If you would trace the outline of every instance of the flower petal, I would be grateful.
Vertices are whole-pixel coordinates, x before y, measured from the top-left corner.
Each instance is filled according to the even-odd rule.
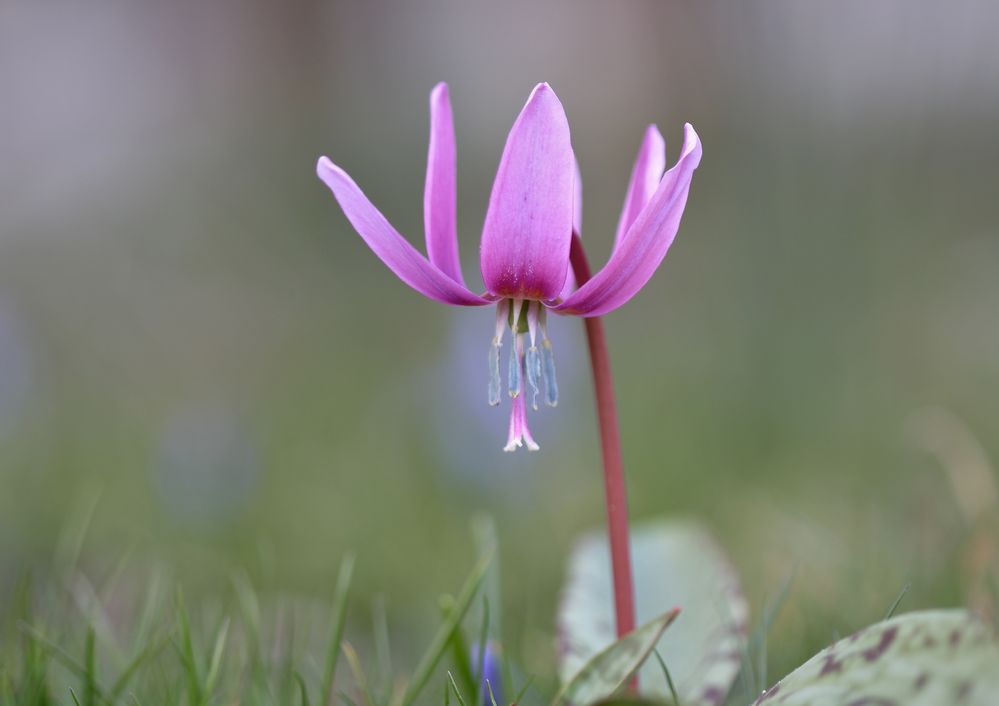
[[[395,230],[378,210],[371,203],[347,173],[334,164],[326,157],[320,157],[317,166],[317,174],[332,191],[349,221],[373,251],[401,280],[420,293],[434,300],[449,304],[473,306],[491,302],[471,292],[432,264]]]
[[[558,296],[566,277],[574,211],[574,158],[570,141],[569,126],[561,104],[548,84],[542,83],[535,88],[509,134],[494,183],[484,224],[481,248],[481,272],[488,291],[497,296],[516,298],[551,300]]]
[[[447,83],[439,83],[432,91],[430,97],[430,133],[424,199],[424,217],[427,252],[431,263],[460,284],[465,284],[461,272],[456,226],[456,156],[454,126]]]
[[[677,164],[665,174],[654,196],[634,222],[605,266],[563,302],[551,308],[557,312],[586,316],[597,316],[605,314],[621,306],[637,293],[651,277],[663,259],[676,234],[686,202],[692,176],[701,159],[702,149],[698,136],[691,125],[687,124],[682,152]]]
[[[578,162],[574,157],[573,162],[574,168],[573,177],[574,175],[573,228],[577,234],[581,234],[581,229],[583,212],[582,193],[582,182],[581,173]]]
[[[579,168],[578,161],[574,159],[574,202],[573,231],[577,234],[581,234],[582,212],[582,186],[581,173]],[[569,267],[558,299],[564,300],[575,290],[577,285],[574,273],[571,267]]]
[[[614,249],[618,248],[626,233],[656,192],[666,166],[665,142],[654,123],[646,129],[631,175],[622,211],[616,231]]]

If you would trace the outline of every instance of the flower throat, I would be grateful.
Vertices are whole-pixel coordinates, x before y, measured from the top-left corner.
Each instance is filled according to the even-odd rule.
[[[504,451],[510,452],[524,446],[533,451],[539,448],[528,428],[525,397],[525,382],[531,389],[531,408],[538,410],[538,396],[543,392],[546,405],[553,407],[558,403],[558,390],[553,347],[547,334],[546,309],[541,302],[529,300],[503,299],[497,305],[495,334],[491,343],[488,356],[489,370],[488,401],[491,406],[499,405],[501,398],[501,348],[505,330],[509,327],[513,341],[508,359],[507,390],[512,400],[509,435]],[[540,336],[540,350],[537,341]]]

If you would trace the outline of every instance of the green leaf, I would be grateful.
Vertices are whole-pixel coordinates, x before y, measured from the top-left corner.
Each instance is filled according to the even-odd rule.
[[[988,625],[965,610],[940,610],[908,613],[870,626],[826,648],[761,695],[754,703],[787,706],[814,706],[849,703],[878,705],[933,706],[956,704],[963,706],[994,706],[999,689],[999,643]]]
[[[667,627],[674,621],[679,611],[673,610],[639,627],[599,652],[584,664],[578,672],[567,681],[553,701],[554,706],[563,703],[584,706],[612,696],[639,669],[656,646]]]
[[[748,609],[737,577],[728,559],[707,530],[695,522],[675,521],[640,525],[632,529],[631,543],[636,593],[636,615],[639,624],[676,606],[682,610],[675,624],[655,646],[672,677],[680,703],[690,706],[712,706],[722,701],[730,689],[742,665]],[[581,665],[616,638],[609,551],[604,533],[594,533],[583,538],[572,554],[558,619],[562,641],[559,659],[559,675],[563,682],[580,669]],[[652,659],[639,672],[640,694],[669,702],[674,698],[661,666]]]

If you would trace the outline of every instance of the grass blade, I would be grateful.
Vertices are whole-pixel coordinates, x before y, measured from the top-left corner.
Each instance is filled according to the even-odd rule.
[[[300,706],[310,706],[310,702],[306,685],[302,676],[297,670],[293,673],[299,687],[300,701]]]
[[[320,695],[320,704],[329,704],[332,700],[334,680],[340,648],[343,637],[349,590],[352,579],[355,558],[353,554],[348,554],[342,559],[339,570],[333,608],[333,617],[327,649],[324,673]]]
[[[68,670],[86,683],[91,678],[95,697],[106,703],[112,703],[96,679],[96,675],[88,676],[88,668],[86,663],[82,664],[75,659],[72,655],[59,645],[49,640],[45,635],[35,628],[21,622],[20,628],[30,641],[29,646],[26,650],[26,658],[35,660],[36,656],[33,647],[54,658]],[[43,673],[44,666],[34,664],[30,667],[26,667],[24,671],[30,674]],[[43,693],[44,685],[39,683],[39,699]]]
[[[188,617],[181,592],[178,590],[176,601],[176,607],[180,641],[179,649],[182,659],[188,696],[188,701],[191,706],[200,706],[203,702],[203,693],[197,667],[197,661],[190,629]]]
[[[206,698],[209,698],[214,690],[218,680],[223,655],[227,639],[230,622],[227,616],[217,634],[210,664],[205,680],[204,691]]]
[[[888,620],[893,616],[899,605],[911,587],[911,582],[906,582],[902,588],[899,594],[887,612],[883,620]]]
[[[371,694],[367,677],[362,666],[357,652],[349,642],[345,641],[342,644],[342,650],[350,668],[357,686],[365,702],[365,706],[374,706],[375,703]]]
[[[149,659],[155,656],[172,641],[169,635],[158,642],[148,646],[144,649],[127,665],[111,688],[110,695],[111,702],[117,702],[131,679],[142,665]]]
[[[454,669],[457,674],[457,680],[468,693],[476,693],[476,683],[472,666],[472,656],[465,641],[464,634],[460,629],[456,629],[451,635],[448,641],[451,651]],[[442,619],[446,620],[455,607],[455,601],[453,597],[446,595],[440,598]]]
[[[670,673],[658,649],[654,649],[653,653],[657,660],[663,672],[673,699],[674,706],[679,706],[679,700],[675,686]]]
[[[373,601],[372,608],[373,636],[376,658],[375,662],[377,670],[375,676],[378,687],[378,703],[387,703],[390,698],[392,687],[391,654],[386,605],[384,595],[379,594]]]
[[[490,621],[490,607],[488,596],[483,596],[483,616],[478,647],[476,670],[474,680],[474,684],[481,690],[481,685],[484,681],[486,654],[486,649],[488,637]],[[484,706],[485,698],[485,694],[483,691],[481,701]],[[477,702],[480,700],[477,695]]]
[[[96,635],[94,627],[90,626],[87,630],[85,644],[85,658],[84,697],[83,701],[86,706],[95,706],[96,694],[96,684],[95,647]]]
[[[453,689],[455,695],[459,702],[460,706],[466,706],[466,702],[465,702],[452,674],[449,669],[447,674],[450,684]]]
[[[532,684],[534,680],[535,676],[531,674],[525,683],[517,693],[514,699],[511,703],[515,706],[520,703],[526,693]]]

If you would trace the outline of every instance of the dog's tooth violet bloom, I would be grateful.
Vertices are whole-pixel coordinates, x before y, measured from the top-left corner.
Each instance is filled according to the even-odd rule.
[[[527,396],[536,410],[539,394],[552,407],[558,399],[554,357],[546,326],[546,311],[586,317],[603,315],[621,306],[641,289],[661,263],[679,227],[693,173],[701,158],[701,146],[694,128],[687,123],[679,162],[665,173],[665,143],[655,126],[648,127],[635,162],[610,261],[588,281],[576,289],[568,270],[574,229],[578,232],[581,190],[563,106],[546,82],[535,87],[509,133],[492,189],[481,238],[480,265],[486,292],[477,295],[466,286],[461,272],[456,227],[456,162],[453,118],[446,84],[437,84],[430,96],[430,139],[424,199],[424,217],[428,259],[418,252],[371,203],[349,175],[324,156],[318,160],[317,173],[333,193],[351,224],[380,259],[404,282],[423,295],[446,304],[466,306],[496,305],[496,328],[489,350],[488,402],[495,406],[501,401],[501,348],[507,328],[511,335],[506,380],[507,392],[512,399],[507,452],[518,448],[539,449],[527,426]]]

